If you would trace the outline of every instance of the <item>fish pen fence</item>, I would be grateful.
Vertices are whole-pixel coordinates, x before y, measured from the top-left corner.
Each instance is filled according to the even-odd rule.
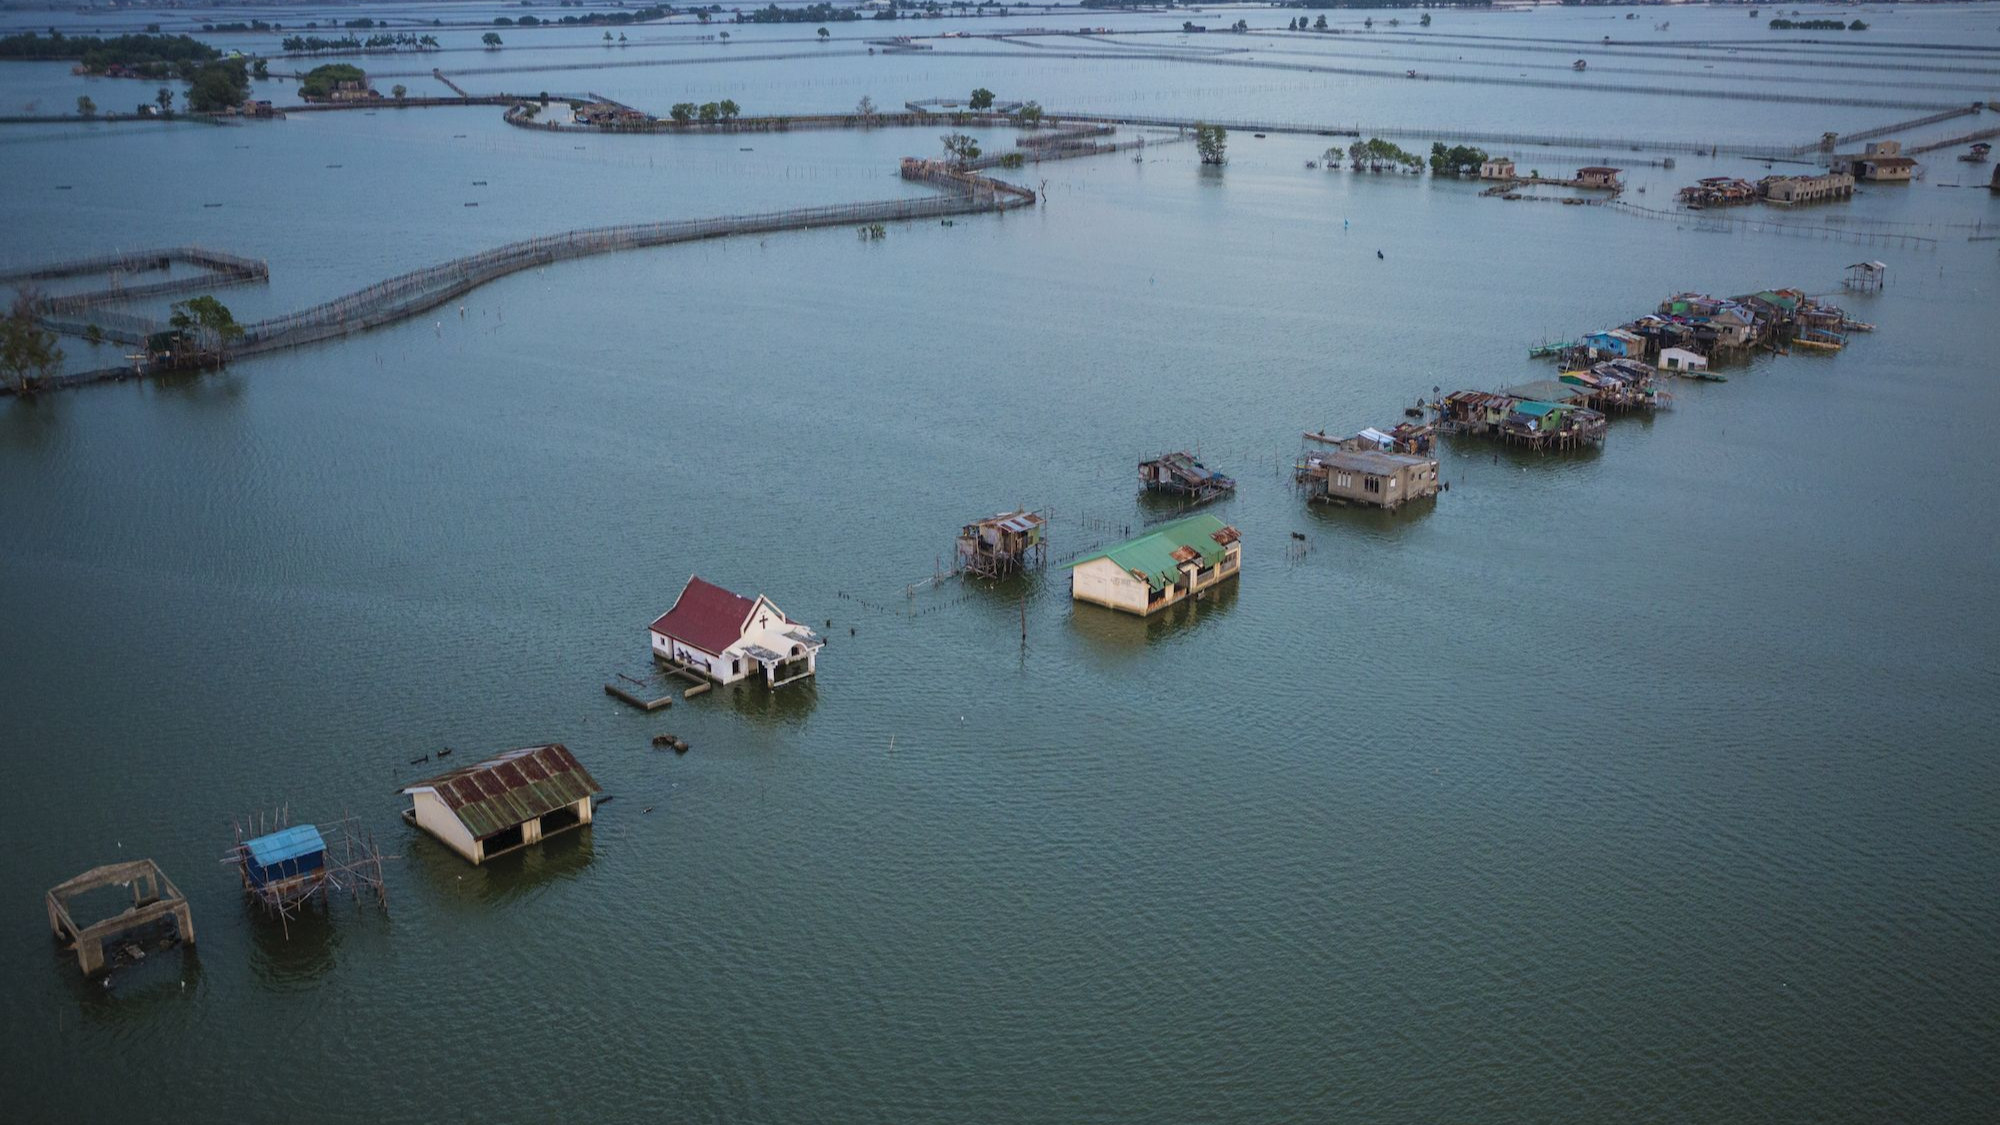
[[[260,278],[268,277],[268,268],[265,262],[223,252],[189,246],[137,251],[125,251],[0,272],[0,285],[101,274],[117,274],[167,270],[175,263],[199,267],[215,273]]]
[[[950,193],[936,198],[868,202],[704,219],[636,224],[580,230],[521,241],[394,277],[319,306],[248,325],[236,353],[250,354],[309,343],[387,324],[419,313],[507,275],[560,261],[613,252],[735,235],[919,219],[1003,210],[1033,203],[1034,191],[938,166],[914,175],[906,160],[902,176],[944,188]]]
[[[1803,237],[1813,237],[1869,245],[1888,245],[1911,249],[1936,250],[1938,243],[1935,238],[1901,233],[1857,230],[1833,226],[1784,223],[1732,216],[1726,217],[1706,212],[1695,213],[1652,209],[1619,200],[1610,200],[1603,204],[1624,214],[1655,220],[1668,220],[1687,224],[1697,231],[1729,233],[1742,231],[1785,234]]]
[[[953,126],[1017,126],[1017,120],[1004,114],[975,111],[953,112],[882,112],[866,115],[851,113],[759,116],[709,122],[694,120],[684,122],[658,118],[597,124],[537,120],[526,111],[529,104],[541,105],[539,96],[507,99],[513,103],[503,118],[516,127],[570,133],[663,134],[733,134],[825,130],[863,130],[876,128]],[[550,101],[582,101],[551,97]]]
[[[1049,116],[1067,121],[1096,122],[1134,126],[1192,130],[1197,124],[1219,125],[1233,131],[1358,137],[1375,136],[1499,145],[1560,146],[1565,148],[1756,156],[1792,153],[1789,147],[1766,145],[1742,145],[1662,140],[1650,137],[1620,138],[1582,135],[1487,132],[1446,128],[1304,123],[1130,115],[1112,115],[1050,111]]]
[[[1849,144],[1867,141],[1979,112],[1981,104],[1973,102],[1966,105],[1909,120],[1838,135],[1834,139],[1835,144]],[[1831,151],[1824,140],[1793,149],[1794,155],[1820,150]]]

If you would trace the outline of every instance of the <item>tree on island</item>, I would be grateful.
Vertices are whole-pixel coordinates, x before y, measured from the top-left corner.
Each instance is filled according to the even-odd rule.
[[[38,294],[24,290],[17,294],[8,315],[0,321],[0,371],[18,395],[30,393],[58,371],[64,358],[55,334],[43,328],[35,315],[39,300]]]
[[[820,42],[824,43],[829,39],[830,35],[828,28],[822,26],[817,28],[816,34]]]
[[[499,49],[503,44],[501,36],[495,32],[486,32],[482,37],[482,43],[490,50]]]
[[[1044,115],[1043,109],[1038,102],[1031,100],[1024,104],[1016,113],[1016,118],[1020,127],[1030,129],[1037,128],[1042,122]]]
[[[994,105],[995,95],[991,90],[982,87],[974,90],[971,94],[969,105],[974,110],[984,110],[989,109]]]
[[[399,101],[405,100],[408,90],[406,86],[402,84],[394,84],[391,89],[391,93],[393,98]]]
[[[1432,147],[1429,158],[1430,171],[1435,175],[1457,175],[1462,168],[1470,167],[1476,169],[1486,163],[1489,155],[1482,150],[1468,146],[1456,145],[1448,148],[1441,142],[1435,142]]]
[[[1223,126],[1197,122],[1194,137],[1201,163],[1205,165],[1223,165],[1226,161],[1226,130]]]
[[[193,333],[192,342],[203,351],[213,351],[219,362],[226,362],[228,344],[245,337],[245,328],[236,321],[228,308],[211,295],[204,295],[173,304],[169,324],[182,341],[188,341]]]
[[[96,116],[97,107],[93,100],[87,95],[77,97],[77,110],[80,115],[87,118]]]
[[[675,103],[670,109],[670,117],[675,123],[685,124],[692,121],[697,108],[694,102]]]
[[[189,110],[198,113],[217,113],[241,104],[248,99],[249,83],[246,61],[239,57],[203,64],[194,77],[182,100]]]
[[[156,92],[155,100],[163,115],[170,114],[174,96],[170,88],[162,86]]]
[[[1419,23],[1421,27],[1430,27],[1433,19],[1429,13],[1425,13],[1421,17]]]
[[[865,124],[870,125],[874,124],[878,114],[878,110],[871,96],[863,95],[859,100],[856,107],[856,114]]]
[[[975,138],[963,133],[952,133],[941,136],[942,144],[946,155],[957,163],[962,164],[975,160],[981,155],[982,151]]]

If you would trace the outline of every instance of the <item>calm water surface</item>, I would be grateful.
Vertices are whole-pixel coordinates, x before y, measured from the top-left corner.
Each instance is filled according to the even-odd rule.
[[[20,806],[0,880],[5,1105],[22,1121],[102,1120],[149,1103],[175,1118],[511,1120],[582,1114],[606,1120],[1989,1121],[2000,1115],[2000,788],[1994,484],[1992,320],[2000,204],[1938,153],[1929,181],[1784,219],[1934,240],[1876,244],[1479,199],[1476,185],[1305,171],[1326,140],[1234,135],[1226,169],[1200,169],[1189,145],[1026,170],[1045,207],[859,239],[840,229],[621,254],[514,276],[418,321],[182,382],[107,388],[0,407],[0,704]],[[507,129],[488,111],[310,115],[265,128],[6,132],[6,261],[194,241],[270,259],[272,285],[223,298],[261,316],[508,239],[582,225],[899,196],[894,158],[933,147],[929,132],[698,139],[545,137]],[[1305,509],[1283,474],[1303,429],[1391,423],[1417,394],[1543,377],[1526,344],[1634,317],[1674,289],[1837,288],[1847,263],[1887,259],[1887,290],[1841,300],[1880,329],[1837,356],[1764,357],[1652,419],[1619,419],[1603,451],[1548,459],[1451,444],[1439,503],[1395,517]],[[1380,108],[1345,110],[1304,85],[1286,106],[1237,73],[1185,65],[913,60],[921,81],[861,58],[711,68],[787,108],[839,108],[985,84],[1059,103],[1508,126],[1554,97],[1569,128],[1602,132],[1732,104],[1354,80]],[[1146,622],[1070,605],[1060,569],[998,587],[950,582],[913,594],[966,518],[1018,504],[1053,507],[1059,556],[1166,513],[1133,495],[1133,461],[1188,446],[1242,482],[1218,512],[1245,533],[1238,587]],[[468,753],[561,739],[616,797],[590,831],[477,870],[400,824],[395,790],[442,744]],[[694,571],[830,627],[816,684],[720,693],[646,717],[605,699],[603,681],[645,667],[644,628]],[[286,802],[307,820],[354,812],[389,845],[390,917],[344,907],[285,936],[246,906],[220,856],[233,814]],[[93,863],[153,856],[192,898],[199,948],[87,985],[45,934],[41,892]],[[1912,112],[1787,106],[1716,135],[1784,142]],[[1610,13],[1439,14],[1436,29],[1595,39]],[[1866,12],[1885,41],[1943,26],[2000,46],[1985,8]],[[675,101],[692,68],[568,73],[611,96]],[[1652,207],[1698,175],[1764,173],[1731,159],[1631,168]],[[1671,11],[1675,32],[1771,39],[1738,11]],[[3,72],[71,102],[78,80]],[[666,729],[694,744],[680,759],[646,745]]]

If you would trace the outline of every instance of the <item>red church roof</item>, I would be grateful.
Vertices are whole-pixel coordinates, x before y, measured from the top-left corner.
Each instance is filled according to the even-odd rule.
[[[673,607],[650,625],[651,631],[688,644],[709,653],[719,654],[742,637],[755,602],[694,576],[690,578]]]

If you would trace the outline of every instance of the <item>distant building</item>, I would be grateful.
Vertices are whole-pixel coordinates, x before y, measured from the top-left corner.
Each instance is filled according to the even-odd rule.
[[[736,683],[761,668],[767,686],[778,687],[816,674],[816,654],[825,641],[807,625],[791,620],[767,597],[746,598],[696,577],[690,578],[672,607],[648,628],[655,656],[721,684]]]
[[[1906,182],[1912,179],[1917,162],[1912,158],[1902,155],[1900,142],[1891,140],[1868,143],[1861,154],[1836,157],[1832,163],[1835,171],[1851,172],[1858,180],[1877,182]]]
[[[1591,166],[1578,169],[1575,181],[1579,186],[1599,188],[1622,189],[1623,185],[1620,179],[1621,169],[1607,166]]]
[[[1355,504],[1393,510],[1410,501],[1435,496],[1439,491],[1438,462],[1430,458],[1367,450],[1335,450],[1308,454],[1297,477],[1306,486],[1308,499],[1336,503]]]
[[[519,749],[403,787],[401,792],[412,797],[412,807],[403,813],[406,821],[428,832],[475,865],[592,821],[592,798],[602,788],[563,745],[553,744]]]
[[[1492,158],[1485,161],[1480,168],[1480,178],[1484,180],[1511,180],[1517,178],[1515,161],[1505,158]]]
[[[1070,565],[1073,599],[1143,616],[1150,614],[1237,576],[1240,568],[1240,534],[1214,515],[1202,514],[1181,519],[1107,549],[1084,556]]]
[[[1818,202],[1851,197],[1855,183],[1855,176],[1844,172],[1830,172],[1825,174],[1788,176],[1776,175],[1765,177],[1758,182],[1758,189],[1765,199],[1774,203],[1794,204]]]
[[[1685,372],[1706,371],[1709,366],[1709,359],[1696,352],[1681,348],[1674,347],[1661,350],[1659,366],[1662,370]]]

